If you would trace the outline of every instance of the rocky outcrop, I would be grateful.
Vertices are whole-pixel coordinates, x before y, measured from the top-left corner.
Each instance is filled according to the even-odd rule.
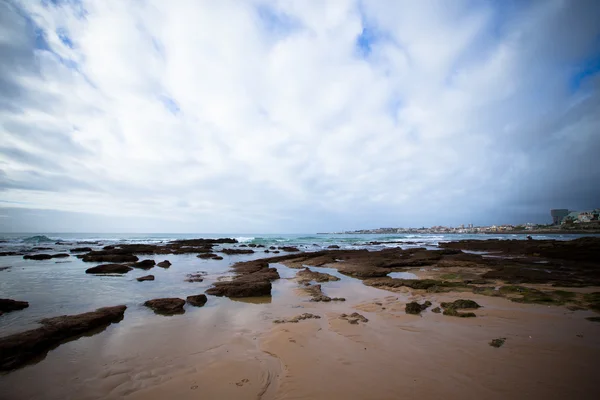
[[[147,275],[142,277],[136,278],[138,282],[149,281],[154,281],[155,279],[154,275]]]
[[[166,260],[163,261],[158,263],[157,266],[163,268],[168,268],[172,265],[170,261]]]
[[[59,253],[57,254],[41,254],[25,255],[24,254],[23,259],[34,260],[47,260],[55,258],[65,258],[70,256],[69,254],[65,253]]]
[[[147,307],[151,308],[156,314],[165,315],[169,315],[182,314],[185,312],[184,308],[185,302],[183,299],[177,298],[161,298],[157,299],[149,300],[143,304]]]
[[[87,269],[85,272],[89,274],[123,274],[128,272],[134,269],[126,265],[120,264],[105,264],[101,265]]]
[[[93,249],[89,247],[80,247],[78,248],[74,248],[69,251],[72,253],[76,253],[89,252],[93,251]]]
[[[187,303],[197,307],[201,307],[205,305],[207,301],[207,296],[204,294],[201,294],[197,295],[187,296],[186,301]]]
[[[155,261],[150,259],[145,259],[147,260],[144,260],[131,264],[132,267],[135,268],[141,269],[148,270],[152,268],[156,265]]]
[[[330,245],[326,248],[329,249],[338,249],[341,247],[338,245]]]
[[[9,299],[1,299],[0,297],[0,315],[10,312],[15,311],[21,310],[28,307],[29,303],[25,301],[20,301]]]
[[[39,322],[43,325],[36,329],[0,338],[0,370],[7,371],[21,367],[31,360],[44,355],[52,348],[65,341],[99,328],[108,326],[112,323],[118,322],[123,318],[126,305],[112,307],[100,308],[95,311],[76,315],[68,315],[44,319]]]
[[[407,303],[405,307],[405,312],[408,314],[418,315],[432,305],[433,304],[429,301],[424,302],[424,304],[419,304],[418,302],[414,301],[413,302]]]
[[[313,271],[307,267],[302,270],[297,272],[296,276],[296,280],[301,283],[313,281],[319,282],[338,281],[341,279],[337,277],[326,273],[324,273]]]

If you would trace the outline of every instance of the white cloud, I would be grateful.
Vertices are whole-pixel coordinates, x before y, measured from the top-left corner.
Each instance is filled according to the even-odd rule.
[[[344,229],[382,225],[411,225],[470,222],[504,222],[512,216],[538,218],[551,206],[588,206],[599,189],[574,190],[572,198],[555,193],[575,183],[583,162],[597,168],[599,108],[597,76],[590,76],[575,89],[572,79],[586,59],[598,53],[598,7],[592,2],[545,1],[511,10],[503,4],[462,2],[337,1],[323,2],[295,1],[83,1],[21,2],[3,4],[10,21],[0,32],[1,52],[9,56],[0,62],[7,90],[0,96],[2,199],[28,208],[105,214],[116,230],[136,230],[126,222],[128,216],[170,221],[162,226],[170,230],[223,231],[286,231]],[[356,46],[363,29],[369,33],[368,52]],[[555,160],[565,154],[576,158],[569,167],[558,167]],[[45,44],[35,46],[35,27],[45,32]]]

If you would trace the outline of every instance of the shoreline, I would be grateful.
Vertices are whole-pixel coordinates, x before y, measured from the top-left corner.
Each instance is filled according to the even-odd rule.
[[[223,282],[271,282],[270,297],[235,298],[208,296],[208,302],[200,308],[186,306],[186,314],[167,317],[154,314],[141,305],[129,304],[123,320],[92,336],[85,336],[52,349],[43,360],[0,376],[0,390],[12,399],[31,398],[57,399],[69,396],[80,399],[111,398],[143,399],[182,398],[228,398],[251,399],[308,398],[325,399],[343,397],[352,399],[412,397],[429,398],[493,398],[597,398],[600,394],[592,372],[600,365],[600,324],[585,319],[597,316],[588,295],[600,292],[600,284],[568,287],[553,284],[593,283],[597,239],[580,240],[567,243],[552,242],[552,252],[544,241],[517,243],[518,247],[505,249],[501,259],[494,252],[484,255],[443,247],[437,250],[388,248],[379,251],[330,249],[313,252],[289,252],[264,259],[234,254],[233,275]],[[466,298],[481,305],[473,319],[434,313],[436,306]],[[131,287],[146,291],[177,271],[179,258],[157,254],[156,259],[172,258],[173,266],[157,274],[157,283],[140,283]],[[416,315],[406,314],[405,306],[412,301],[434,303]],[[416,279],[400,279],[387,276],[390,272],[415,275]],[[490,342],[501,337],[507,339],[500,348],[491,347]],[[110,283],[123,277],[94,277]],[[194,258],[204,266],[217,261]],[[557,274],[566,268],[576,276]],[[465,242],[457,247],[482,246]],[[360,317],[347,317],[356,312]]]

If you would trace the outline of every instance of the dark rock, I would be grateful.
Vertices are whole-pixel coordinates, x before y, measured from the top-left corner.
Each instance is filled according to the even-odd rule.
[[[213,260],[223,260],[223,257],[221,256],[215,255],[217,256],[212,257]]]
[[[226,248],[221,250],[222,253],[229,255],[246,254],[250,254],[254,253],[254,250],[250,249],[234,249]]]
[[[238,247],[248,247],[248,245],[244,244],[242,244]]]
[[[90,252],[82,257],[82,261],[87,262],[102,262],[117,263],[136,262],[140,259],[138,257],[131,254],[92,254],[96,252]]]
[[[301,283],[306,282],[314,281],[319,282],[338,281],[341,279],[330,274],[313,271],[307,267],[302,270],[297,272],[296,276],[296,280]]]
[[[506,340],[506,338],[496,338],[498,339],[494,339],[488,344],[491,346],[497,348],[501,347],[505,342]]]
[[[441,311],[440,307],[436,307],[431,310],[434,313],[441,313]]]
[[[103,265],[99,265],[95,267],[90,268],[86,270],[86,273],[91,274],[123,274],[129,272],[134,268],[121,264],[105,264]]]
[[[208,294],[218,296],[224,296],[232,298],[266,296],[270,296],[272,286],[270,281],[266,280],[261,280],[257,281],[249,279],[236,279],[236,280],[220,282],[215,282],[214,287],[210,288],[205,292]]]
[[[12,267],[8,266],[2,266],[4,267],[0,267],[0,272],[3,271],[8,270]]]
[[[274,246],[270,246],[269,249],[272,250],[276,250],[276,247]]]
[[[141,269],[148,270],[152,268],[156,265],[156,262],[155,261],[150,259],[146,259],[132,264],[132,267]]]
[[[229,238],[222,238],[218,239],[198,239],[176,240],[169,243],[184,246],[211,246],[217,244],[234,244],[239,242],[235,239]]]
[[[23,259],[36,260],[48,260],[52,258],[53,257],[49,254],[35,254],[33,255],[27,255],[23,256]]]
[[[76,253],[89,252],[93,251],[93,249],[89,247],[80,247],[78,248],[74,248],[69,251],[72,253]]]
[[[201,294],[197,295],[189,296],[186,299],[187,303],[197,307],[201,307],[206,304],[207,300],[207,298],[205,294]]]
[[[386,269],[365,265],[348,264],[344,263],[344,264],[337,266],[338,271],[343,274],[355,277],[366,278],[385,277],[390,271]]]
[[[5,252],[0,252],[0,256],[17,256],[22,255],[24,254],[20,252],[10,251],[3,251]]]
[[[286,252],[298,252],[300,251],[297,247],[291,246],[280,246],[279,249]]]
[[[4,313],[20,310],[28,307],[29,303],[25,301],[18,301],[10,299],[4,299],[0,298],[0,316]]]
[[[405,308],[405,312],[408,314],[413,314],[418,315],[423,311],[429,307],[430,307],[432,303],[428,301],[427,301],[423,304],[419,304],[418,302],[414,301],[407,304],[406,304]]]
[[[217,257],[217,255],[213,253],[205,253],[197,255],[198,258],[205,259],[210,259],[216,257]]]
[[[369,321],[367,318],[360,314],[356,312],[353,313],[349,315],[345,314],[340,314],[340,319],[342,319],[346,320],[351,324],[358,324],[359,321],[365,323]]]
[[[184,299],[176,298],[161,298],[145,301],[144,305],[150,308],[157,314],[166,315],[183,314],[185,311],[183,307],[185,303]]]
[[[318,319],[322,318],[318,315],[317,315],[310,313],[304,313],[291,318],[290,318],[277,319],[273,320],[273,323],[297,323],[302,320],[311,319]]]
[[[137,278],[137,281],[141,282],[144,281],[154,281],[155,279],[154,275],[148,275],[146,276],[145,276]]]
[[[278,250],[273,250],[275,251],[271,251],[276,254],[280,253],[280,251]]]
[[[15,369],[22,366],[34,358],[45,355],[49,350],[65,341],[99,328],[108,326],[112,323],[121,321],[126,309],[125,305],[101,308],[95,311],[76,315],[55,317],[41,320],[42,327],[0,338],[0,370],[7,371]]]
[[[307,285],[303,288],[312,296],[310,301],[315,302],[320,302],[341,301],[345,301],[345,298],[332,298],[325,295],[322,291],[321,284],[309,285],[304,284]]]
[[[157,266],[163,268],[168,268],[172,265],[169,260],[165,260],[163,261],[158,263]]]
[[[441,307],[445,309],[447,308],[468,309],[477,309],[481,307],[479,304],[472,300],[471,300],[460,299],[453,302],[447,303],[449,302],[443,302],[441,303]]]
[[[203,282],[203,274],[187,274],[186,277],[185,281],[188,282]]]
[[[254,248],[259,247],[255,244],[249,244],[248,247]]]
[[[331,249],[338,249],[341,247],[338,245],[330,245],[326,248]]]

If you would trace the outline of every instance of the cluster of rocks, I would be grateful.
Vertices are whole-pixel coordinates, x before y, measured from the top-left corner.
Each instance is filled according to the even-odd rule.
[[[464,318],[473,317],[477,315],[472,312],[461,312],[458,310],[465,309],[477,309],[481,307],[479,304],[472,300],[459,299],[453,302],[442,302],[441,306],[444,310],[443,315],[459,317]]]
[[[189,296],[185,300],[178,298],[161,298],[149,300],[144,303],[145,306],[153,310],[157,314],[170,316],[185,313],[184,305],[187,303],[193,306],[200,307],[204,306],[207,302],[207,298],[205,294],[201,294],[197,295]]]

